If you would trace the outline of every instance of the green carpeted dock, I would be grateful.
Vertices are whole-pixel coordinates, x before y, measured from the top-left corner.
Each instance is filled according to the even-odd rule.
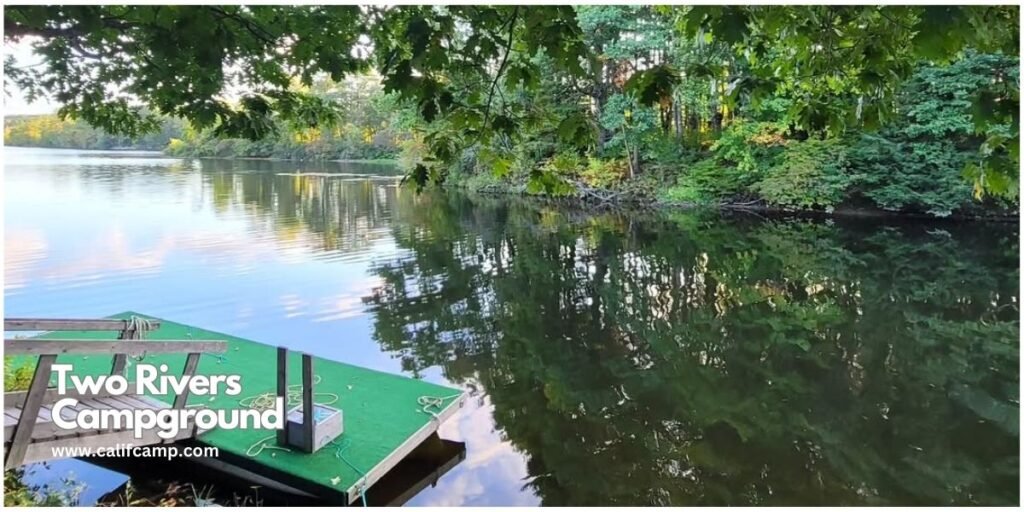
[[[273,430],[234,430],[216,429],[202,434],[193,442],[218,447],[220,452],[219,464],[227,464],[317,496],[345,494],[349,503],[358,500],[360,488],[372,493],[372,484],[381,478],[462,405],[464,398],[460,390],[315,357],[314,368],[316,379],[314,402],[342,409],[344,417],[344,433],[330,445],[313,454],[277,449]],[[160,328],[146,335],[145,340],[225,340],[230,348],[223,356],[202,355],[196,375],[240,374],[243,391],[240,395],[190,396],[187,404],[215,409],[237,409],[249,406],[257,395],[274,396],[276,389],[277,348],[273,346],[133,312],[125,312],[109,318],[126,319],[135,316],[160,320]],[[74,364],[76,375],[107,375],[111,369],[111,358],[98,356],[60,356],[57,362]],[[117,333],[75,332],[65,331],[45,334],[46,339],[115,339]],[[142,361],[149,364],[166,364],[177,375],[185,363],[185,354],[145,356]],[[300,385],[301,354],[291,351],[289,362],[290,385]],[[132,357],[125,375],[134,376]],[[168,402],[173,401],[173,396],[152,396]],[[298,405],[297,393],[291,393],[294,398],[288,406]],[[423,403],[432,401],[437,405],[425,409]]]

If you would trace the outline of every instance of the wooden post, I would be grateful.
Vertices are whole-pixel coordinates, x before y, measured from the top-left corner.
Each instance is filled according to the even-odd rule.
[[[225,352],[227,345],[222,341],[198,341],[176,340],[144,341],[130,341],[79,339],[48,340],[40,339],[4,339],[4,351],[6,355],[20,354],[25,355],[100,354],[112,354],[121,353],[132,355],[180,353],[203,353],[216,354]]]
[[[32,434],[43,399],[48,387],[53,363],[56,361],[57,355],[41,355],[38,360],[28,393],[23,404],[20,416],[5,457],[5,470],[20,466],[25,457]]]
[[[192,377],[196,370],[201,353],[193,352],[188,354],[182,376],[188,378]],[[173,403],[173,409],[182,409],[185,407],[189,394],[187,386],[181,394],[177,395]]]
[[[114,355],[111,372],[111,375],[122,375],[126,364],[126,354],[118,353]],[[121,340],[130,340],[141,339],[141,335],[136,328],[128,329],[126,323],[126,328],[120,332],[118,339]]]
[[[313,453],[314,439],[314,406],[313,399],[314,395],[313,386],[313,363],[312,356],[304,353],[302,356],[302,373],[303,391],[302,395],[303,405],[303,431],[304,443],[310,453]]]
[[[114,355],[112,366],[110,374],[112,375],[122,375],[126,364],[126,354],[121,353]]]
[[[277,352],[277,397],[282,399],[284,404],[284,412],[287,416],[288,408],[288,349],[285,347],[278,347]],[[288,444],[287,439],[287,428],[277,430],[276,437],[278,445],[285,446]],[[287,418],[285,418],[285,426],[287,426]]]

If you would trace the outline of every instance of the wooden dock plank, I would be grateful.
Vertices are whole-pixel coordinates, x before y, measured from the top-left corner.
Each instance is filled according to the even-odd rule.
[[[146,409],[157,410],[167,408],[168,406],[162,403],[152,403],[146,402],[140,399],[145,397],[140,397],[136,395],[123,395],[123,396],[116,397],[121,401],[136,409]]]
[[[62,408],[61,417],[72,422],[82,410],[133,410],[142,408],[151,409],[168,409],[171,405],[146,397],[144,402],[134,395],[122,395],[124,396],[97,398],[84,400],[73,406]],[[52,406],[42,406],[39,411],[36,422],[31,434],[32,443],[44,440],[72,437],[82,437],[115,431],[127,430],[124,428],[112,428],[103,430],[78,428],[74,429],[62,429],[52,421]],[[22,410],[17,408],[7,408],[5,412],[5,442],[10,442],[14,431],[13,426],[17,424]]]
[[[80,400],[84,398],[91,398],[109,395],[105,390],[98,393],[80,393],[68,388],[64,394],[59,394],[57,388],[51,387],[45,391],[43,401],[45,403],[52,403],[62,398],[75,398]],[[4,393],[4,400],[6,404],[23,404],[28,391],[13,391]]]
[[[157,409],[166,408],[169,406],[163,402],[145,395],[133,395],[134,398],[150,406],[150,408]]]
[[[179,432],[179,435],[170,440],[164,440],[158,437],[155,430],[144,432],[142,438],[134,438],[134,431],[128,430],[107,432],[100,434],[77,438],[76,446],[99,448],[111,448],[122,445],[144,446],[158,444],[167,444],[171,442],[191,438],[192,434],[190,429],[184,429]],[[67,440],[62,438],[53,438],[53,439],[34,443],[29,446],[24,459],[25,463],[39,462],[52,459],[53,447],[68,446]]]
[[[5,319],[4,324],[4,331],[124,331],[128,326],[129,321],[119,319]],[[149,324],[153,331],[159,327],[161,322],[150,319]]]
[[[108,354],[112,356],[116,354],[139,355],[171,353],[187,353],[191,352],[206,353],[223,353],[226,349],[226,344],[220,341],[201,341],[179,340],[155,341],[99,341],[91,339],[49,339],[41,340],[4,339],[4,352],[9,355],[74,354]]]

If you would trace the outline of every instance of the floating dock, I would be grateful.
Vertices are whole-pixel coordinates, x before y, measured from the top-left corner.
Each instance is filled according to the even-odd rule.
[[[344,433],[331,444],[312,454],[280,449],[275,440],[276,430],[214,429],[200,434],[187,443],[217,447],[221,456],[204,462],[227,471],[250,474],[257,481],[271,482],[330,501],[357,502],[362,492],[372,493],[372,486],[437,430],[439,425],[463,405],[466,396],[460,390],[320,358],[314,358],[315,388],[314,402],[341,409],[344,413]],[[241,375],[242,392],[238,395],[188,396],[188,407],[203,407],[211,409],[241,409],[275,396],[277,385],[277,347],[133,312],[125,312],[109,318],[116,319],[142,318],[160,321],[160,328],[148,333],[143,341],[178,340],[224,340],[229,348],[222,354],[205,354],[200,357],[195,375]],[[56,362],[75,364],[74,375],[110,375],[112,358],[103,356],[60,355]],[[39,336],[51,340],[114,340],[118,334],[80,331],[60,331]],[[186,354],[142,355],[141,362],[154,365],[167,364],[171,375],[179,375],[186,362]],[[288,372],[293,389],[300,389],[301,354],[290,351]],[[128,358],[126,376],[133,377],[132,367],[140,358]],[[289,408],[299,404],[299,393],[290,393]],[[155,399],[173,403],[174,396],[151,395]]]

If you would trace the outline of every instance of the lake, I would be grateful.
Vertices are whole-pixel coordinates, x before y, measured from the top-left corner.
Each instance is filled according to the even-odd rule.
[[[398,170],[385,165],[170,159],[156,154],[5,148],[5,315],[15,317],[100,317],[131,310],[375,369],[457,386],[472,392],[466,408],[440,428],[442,437],[468,443],[466,460],[409,502],[416,505],[872,505],[1017,504],[1019,496],[1019,225],[852,219],[812,220],[717,212],[590,212],[523,200],[400,188]],[[119,485],[126,477],[76,461],[64,461],[33,471],[33,482],[58,478],[70,471],[87,484],[83,504]]]

